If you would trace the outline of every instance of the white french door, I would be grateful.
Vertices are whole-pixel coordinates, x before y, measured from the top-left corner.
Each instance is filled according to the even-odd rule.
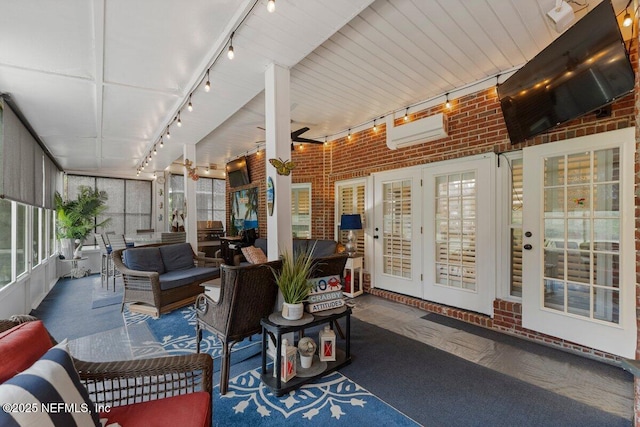
[[[373,230],[375,287],[417,297],[422,298],[421,276],[422,272],[420,255],[422,238],[421,234],[420,211],[422,197],[420,184],[421,176],[419,169],[408,169],[374,174],[374,219]]]
[[[424,187],[424,256],[423,263],[425,270],[424,299],[456,307],[491,315],[493,311],[493,301],[495,297],[495,200],[493,194],[495,176],[494,155],[483,158],[462,159],[423,169]]]
[[[523,228],[523,327],[621,356],[634,358],[636,347],[635,291],[634,180],[634,127],[523,149],[524,176],[523,185],[524,201]]]

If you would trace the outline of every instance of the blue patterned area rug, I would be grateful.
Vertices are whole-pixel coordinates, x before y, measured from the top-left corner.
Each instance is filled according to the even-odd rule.
[[[222,427],[232,425],[264,426],[301,425],[344,426],[419,426],[415,422],[338,372],[331,373],[280,397],[276,397],[260,380],[260,368],[246,372],[230,380],[228,394],[221,396],[217,385],[213,392],[213,425]]]
[[[157,320],[148,315],[130,312],[126,307],[123,314],[125,323],[129,333],[134,358],[156,357],[163,355],[176,355],[196,353],[196,337],[195,333],[196,315],[195,308],[191,305],[162,315]],[[237,363],[252,357],[261,352],[261,335],[257,334],[233,346],[231,354],[231,363]],[[216,336],[207,331],[203,331],[203,337],[200,344],[201,352],[211,354],[214,359],[214,372],[219,371],[221,365],[220,360],[222,349],[222,344]],[[148,327],[155,340],[149,340],[147,334],[139,334],[134,331],[142,327]],[[141,341],[135,340],[136,335],[147,337]]]

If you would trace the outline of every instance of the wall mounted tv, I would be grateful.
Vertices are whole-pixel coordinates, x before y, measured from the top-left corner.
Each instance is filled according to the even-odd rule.
[[[582,115],[601,108],[634,89],[634,74],[613,8],[609,0],[604,0],[519,70],[498,87],[498,94],[509,135],[512,143],[520,142]]]
[[[237,159],[230,162],[226,164],[226,172],[230,187],[237,187],[249,184],[251,183],[247,163],[246,157],[241,157]]]

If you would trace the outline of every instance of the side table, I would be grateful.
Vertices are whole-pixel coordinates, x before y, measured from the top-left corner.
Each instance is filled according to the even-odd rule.
[[[363,293],[363,256],[356,256],[354,257],[349,257],[346,262],[345,266],[345,270],[349,270],[350,274],[350,281],[349,286],[350,292],[343,291],[344,295],[351,298],[357,297]],[[356,285],[354,278],[356,270],[358,269],[359,279]]]

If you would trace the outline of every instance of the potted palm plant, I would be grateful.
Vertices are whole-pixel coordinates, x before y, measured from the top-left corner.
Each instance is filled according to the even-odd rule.
[[[284,300],[282,308],[282,317],[288,320],[297,320],[303,317],[304,311],[304,302],[312,289],[313,285],[310,281],[311,275],[315,267],[311,255],[312,249],[305,252],[301,251],[293,255],[287,252],[283,253],[281,257],[282,263],[282,269],[279,271],[272,269],[276,283],[279,288]]]
[[[57,191],[55,195],[56,221],[56,237],[61,241],[61,252],[65,259],[70,259],[74,258],[74,252],[81,248],[84,240],[96,227],[102,227],[112,219],[108,218],[96,225],[95,218],[105,211],[107,207],[105,203],[108,197],[105,191],[99,191],[87,186],[78,186],[78,198],[64,201]]]

